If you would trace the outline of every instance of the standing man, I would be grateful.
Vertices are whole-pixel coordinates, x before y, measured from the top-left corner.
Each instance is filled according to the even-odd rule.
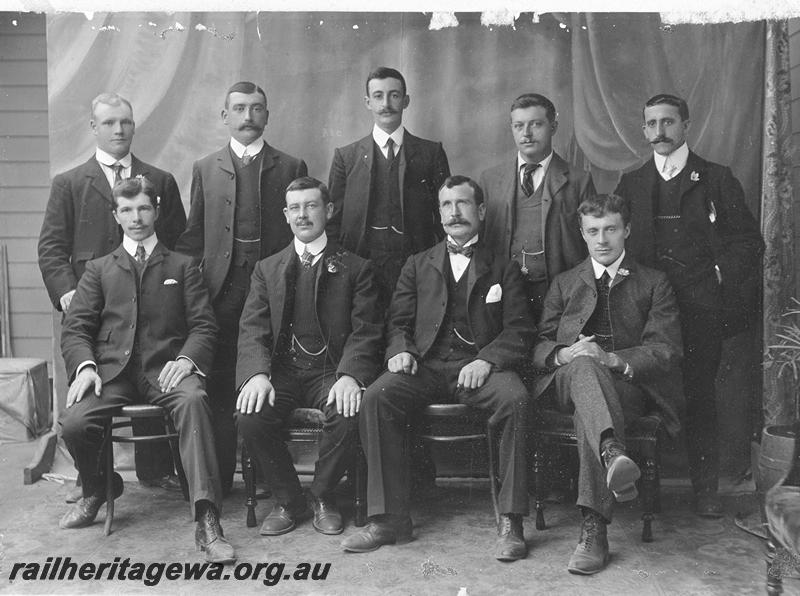
[[[366,552],[411,538],[412,524],[409,512],[409,463],[404,444],[407,425],[414,412],[434,401],[449,400],[487,410],[499,437],[499,520],[495,557],[506,562],[526,557],[527,549],[523,534],[522,517],[528,513],[526,438],[528,392],[513,369],[528,357],[535,329],[526,306],[518,264],[496,256],[481,241],[479,230],[486,209],[480,187],[466,176],[448,176],[439,192],[440,213],[447,240],[409,258],[403,269],[390,307],[386,354],[388,369],[365,393],[360,422],[361,439],[367,453],[369,526],[341,542],[346,551]]]
[[[533,358],[535,367],[548,371],[536,379],[535,393],[537,399],[554,398],[559,409],[573,413],[579,456],[578,505],[584,513],[580,541],[568,564],[568,571],[577,574],[594,574],[606,566],[609,554],[606,525],[612,520],[613,496],[620,502],[637,498],[635,483],[641,471],[625,452],[625,422],[646,413],[646,403],[661,411],[667,432],[674,435],[679,427],[678,407],[681,399],[678,364],[681,354],[680,328],[675,297],[664,273],[637,264],[625,251],[625,240],[630,234],[630,204],[623,197],[602,194],[582,202],[579,208],[582,235],[588,247],[590,257],[576,267],[556,277],[547,294]]]
[[[237,403],[237,423],[241,436],[276,497],[276,504],[261,526],[261,535],[279,535],[292,531],[309,508],[284,440],[284,422],[296,407],[309,407],[323,410],[325,417],[314,478],[307,496],[313,511],[313,528],[323,534],[340,534],[344,526],[332,492],[354,458],[358,431],[357,418],[363,389],[377,377],[383,344],[383,314],[376,310],[377,295],[369,262],[340,247],[326,235],[325,226],[333,211],[327,187],[316,179],[305,177],[293,181],[287,189],[285,215],[295,238],[283,251],[257,263],[241,322],[236,384],[241,387]]]
[[[224,537],[219,522],[221,488],[212,437],[211,414],[203,379],[211,364],[217,328],[200,273],[191,258],[167,250],[160,242],[154,229],[159,213],[156,189],[144,176],[119,182],[114,188],[114,219],[122,226],[124,237],[121,246],[105,257],[88,262],[65,320],[61,343],[68,374],[72,382],[67,397],[67,408],[61,422],[63,436],[83,480],[83,498],[60,519],[62,529],[90,526],[106,498],[105,470],[98,470],[105,423],[117,408],[142,400],[168,409],[179,435],[179,449],[188,484],[193,516],[197,523],[195,538],[197,548],[205,551],[208,562],[228,563],[236,559],[233,548]],[[116,499],[123,491],[122,478],[116,473],[113,481]]]
[[[558,127],[555,105],[541,94],[527,93],[515,99],[511,106],[511,129],[518,151],[514,157],[483,172],[480,181],[486,197],[486,241],[496,252],[519,263],[525,282],[526,292],[534,319],[538,321],[542,308],[542,302],[550,281],[558,274],[576,265],[586,257],[586,248],[580,236],[576,210],[581,201],[595,193],[590,173],[576,170],[552,149],[552,138]]]
[[[160,216],[156,223],[156,230],[162,243],[169,249],[173,249],[178,238],[185,228],[186,220],[177,184],[172,174],[140,161],[130,151],[135,129],[131,103],[115,93],[102,93],[92,100],[90,126],[96,140],[96,153],[84,163],[54,177],[38,243],[38,260],[44,283],[55,308],[66,314],[87,261],[107,255],[121,244],[122,232],[113,215],[112,189],[118,180],[144,175],[150,180],[160,201]],[[163,445],[136,445],[136,468],[140,483],[180,488],[174,475],[170,451]],[[148,434],[149,421],[136,421],[135,430],[136,434]]]
[[[757,309],[761,259],[763,244],[757,223],[745,205],[742,187],[729,168],[703,159],[689,150],[686,139],[690,123],[687,102],[673,95],[659,94],[648,100],[643,110],[643,132],[655,153],[640,169],[623,175],[615,192],[631,200],[633,214],[632,231],[629,244],[632,253],[643,263],[666,272],[677,295],[684,343],[683,373],[687,403],[686,434],[691,477],[695,495],[696,514],[706,517],[721,517],[724,511],[718,496],[719,454],[715,381],[721,358],[722,340],[727,334],[722,318],[729,306],[735,305],[739,321],[751,317]]]
[[[235,370],[240,316],[248,293],[251,273],[258,261],[283,249],[292,237],[282,214],[285,189],[292,180],[307,174],[306,163],[269,146],[262,137],[269,115],[265,92],[252,82],[238,82],[228,90],[221,116],[231,135],[230,142],[222,148],[196,162],[193,167],[190,213],[186,230],[179,240],[176,250],[201,259],[202,270],[220,330],[217,340],[217,350],[209,381],[209,391],[212,401],[215,436],[224,492],[230,492],[236,465],[236,432],[233,418],[236,400]]]
[[[403,112],[410,102],[404,77],[394,68],[380,67],[368,74],[364,101],[374,120],[372,133],[358,141],[335,150],[329,178],[329,185],[335,213],[328,224],[328,235],[339,241],[344,248],[372,261],[375,267],[379,296],[379,306],[382,310],[388,307],[402,266],[408,256],[433,246],[442,236],[438,215],[437,190],[450,173],[447,158],[441,143],[418,138],[406,131],[402,124]]]

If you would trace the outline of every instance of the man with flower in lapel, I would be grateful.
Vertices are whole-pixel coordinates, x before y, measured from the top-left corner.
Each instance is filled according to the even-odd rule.
[[[611,519],[614,497],[618,501],[632,500],[638,495],[634,482],[640,477],[639,467],[627,456],[625,449],[625,421],[639,416],[652,406],[661,413],[667,432],[674,436],[679,427],[681,344],[678,310],[673,291],[664,273],[640,265],[626,254],[625,241],[630,233],[630,202],[616,195],[601,195],[584,200],[578,209],[582,235],[590,255],[584,262],[554,279],[546,296],[533,357],[533,365],[544,372],[536,378],[534,393],[539,404],[552,400],[559,409],[573,412],[579,456],[578,504],[582,511],[583,521],[579,543],[568,564],[568,571],[577,574],[592,574],[602,570],[608,562],[609,552],[606,527]]]
[[[286,192],[285,218],[295,236],[291,243],[278,253],[256,263],[241,320],[238,348],[236,419],[240,435],[277,501],[261,526],[261,535],[277,536],[292,531],[299,521],[313,514],[313,529],[324,534],[340,534],[344,527],[332,491],[354,459],[358,428],[357,421],[363,389],[377,377],[383,345],[382,314],[376,307],[377,294],[370,262],[344,249],[326,235],[325,226],[334,209],[326,186],[316,179],[305,177],[292,181]],[[307,494],[303,493],[283,436],[284,423],[293,410],[299,407],[318,408],[325,416],[313,481]]]
[[[113,189],[114,217],[124,231],[123,242],[113,253],[88,262],[64,321],[61,346],[70,383],[65,413],[60,420],[62,435],[83,480],[83,496],[59,521],[64,530],[91,525],[106,497],[106,480],[101,456],[104,426],[116,408],[138,402],[152,403],[168,409],[178,433],[180,458],[185,471],[193,516],[196,521],[195,547],[205,551],[208,562],[227,563],[237,559],[233,548],[224,536],[218,519],[223,498],[212,436],[211,412],[204,379],[211,366],[217,330],[208,296],[197,267],[191,258],[165,249],[154,230],[159,211],[155,187],[143,176],[121,181]],[[116,472],[112,480],[115,498],[123,492],[122,478]]]
[[[439,191],[440,219],[448,238],[431,248],[408,258],[400,275],[389,311],[386,356],[388,369],[367,390],[361,412],[360,435],[367,456],[368,474],[367,495],[369,526],[342,541],[343,549],[353,552],[369,552],[381,546],[411,540],[409,458],[404,446],[408,422],[415,411],[435,401],[461,402],[487,411],[499,438],[499,458],[498,535],[494,555],[501,561],[514,561],[528,555],[521,518],[528,513],[527,468],[525,451],[528,392],[514,369],[528,358],[534,335],[534,325],[527,308],[518,263],[496,256],[483,243],[480,230],[485,210],[482,191],[474,181],[464,176],[448,176]]]
[[[284,192],[289,182],[308,173],[305,162],[276,149],[262,138],[269,116],[265,91],[251,81],[234,83],[227,91],[221,117],[232,138],[225,146],[197,161],[193,168],[190,211],[186,229],[179,239],[176,250],[201,259],[201,268],[220,330],[214,365],[209,380],[209,392],[214,410],[214,427],[224,493],[231,491],[236,464],[236,431],[234,423],[236,396],[236,352],[240,315],[249,289],[250,277],[256,262],[281,250],[291,238],[291,233],[283,223]]]
[[[643,109],[643,131],[654,152],[653,157],[638,169],[623,175],[615,192],[630,199],[633,209],[632,231],[629,242],[630,251],[641,262],[666,272],[675,291],[679,305],[684,347],[683,375],[687,407],[685,425],[690,474],[695,494],[695,512],[702,517],[721,517],[724,509],[718,496],[719,462],[718,427],[715,382],[721,359],[722,340],[737,333],[754,320],[758,307],[763,244],[757,223],[746,206],[742,187],[729,168],[703,159],[689,150],[686,137],[690,125],[688,105],[684,99],[668,94],[659,94],[648,100]]]

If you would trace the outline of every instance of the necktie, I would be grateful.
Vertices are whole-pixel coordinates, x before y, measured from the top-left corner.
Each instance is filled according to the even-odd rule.
[[[144,264],[146,260],[146,252],[143,244],[139,243],[136,248],[135,257],[136,261],[141,264]]]
[[[393,140],[390,136],[387,142],[387,161],[391,163],[395,156],[394,147],[396,146]]]
[[[662,170],[665,175],[667,180],[671,179],[675,174],[677,167],[675,164],[671,163],[668,158],[664,163]]]
[[[116,186],[122,179],[122,173],[124,168],[123,165],[116,161],[111,167],[114,173],[114,177],[113,186]]]
[[[527,197],[529,197],[533,194],[534,190],[533,181],[532,179],[534,171],[541,166],[538,163],[536,164],[526,164],[522,167],[524,168],[522,182],[522,187],[524,192]]]
[[[467,246],[460,246],[448,240],[447,243],[447,247],[448,253],[453,254],[461,254],[470,259],[473,254],[475,245],[474,244]]]
[[[303,253],[300,257],[301,262],[304,268],[308,269],[312,266],[313,256],[308,250],[306,246]]]
[[[249,165],[252,161],[254,156],[248,154],[246,149],[241,158],[243,165]]]

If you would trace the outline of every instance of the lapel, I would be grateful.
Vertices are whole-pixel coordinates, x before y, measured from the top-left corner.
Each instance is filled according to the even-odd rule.
[[[91,185],[98,194],[110,204],[112,204],[111,193],[111,188],[100,164],[99,164],[94,155],[86,162],[87,170],[86,175],[91,178]]]
[[[358,142],[357,152],[356,156],[357,162],[365,171],[365,179],[370,181],[373,163],[373,144],[374,144],[372,135],[371,133]],[[367,188],[367,194],[369,194],[369,188]]]
[[[625,282],[629,276],[635,273],[635,262],[631,256],[629,251],[626,250],[626,254],[621,263],[616,276],[612,281],[610,288],[614,288]],[[624,270],[623,269],[628,271],[627,275],[620,274],[620,270]]]
[[[440,290],[444,297],[445,306],[448,300],[448,286],[446,277],[445,260],[447,257],[446,240],[443,240],[429,250],[428,257],[431,265],[438,274],[438,276],[434,276],[440,285]],[[421,282],[425,284],[428,280],[418,280],[418,284]]]
[[[295,254],[293,241],[279,253],[280,257],[276,269],[275,282],[273,286],[274,290],[268,293],[274,336],[276,341],[282,327],[284,314],[286,308],[287,290],[288,285],[294,281],[289,278],[295,274],[292,268],[293,260]]]
[[[407,168],[410,168],[415,161],[419,146],[415,137],[409,133],[406,128],[404,135],[403,144],[400,153],[400,159],[398,169],[399,187],[401,210],[401,214],[405,219],[404,206],[404,181]]]
[[[682,177],[680,189],[681,199],[681,209],[683,212],[683,203],[689,193],[698,185],[705,180],[706,174],[706,162],[694,153],[690,151],[687,160]]]
[[[230,144],[227,144],[217,152],[216,159],[218,167],[228,174],[231,180],[235,178],[235,171],[231,156]]]
[[[553,197],[568,183],[568,165],[559,155],[554,152],[543,182],[545,185],[543,189],[542,202],[542,229],[544,230],[550,208],[553,202]]]
[[[260,175],[262,176],[276,165],[279,159],[278,152],[265,142],[261,164],[261,171]]]
[[[652,235],[653,231],[653,218],[656,212],[658,197],[658,180],[659,176],[654,159],[651,154],[650,159],[638,170],[636,176],[641,180],[633,186],[642,189],[646,194],[640,201],[636,201],[634,211],[637,220],[642,227],[639,231],[639,234]]]
[[[112,253],[114,257],[116,264],[122,269],[132,276],[134,272],[128,254],[125,250],[121,243]]]
[[[596,290],[596,281],[594,273],[594,269],[591,257],[587,257],[579,266],[578,271],[578,277],[588,286],[593,290]],[[591,305],[591,310],[594,310],[595,303]]]
[[[509,229],[513,229],[516,223],[514,220],[515,214],[515,207],[516,187],[518,178],[517,161],[517,156],[515,153],[512,166],[504,170],[500,178],[499,183],[500,187],[497,195],[503,202],[506,213],[506,217],[501,220],[510,222]],[[506,249],[510,249],[510,235],[508,239],[509,245]]]
[[[146,164],[137,158],[132,154],[131,173],[131,177],[134,177],[138,175],[142,175],[146,176],[149,174],[149,170],[146,166]]]
[[[469,264],[468,269],[469,274],[467,291],[468,301],[468,313],[470,303],[472,299],[473,292],[476,282],[491,269],[492,258],[492,254],[488,247],[484,247],[482,242],[479,238],[479,242],[474,252]]]

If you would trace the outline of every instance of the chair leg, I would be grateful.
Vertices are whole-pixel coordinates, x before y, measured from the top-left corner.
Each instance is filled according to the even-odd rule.
[[[656,462],[651,453],[647,453],[644,459],[642,475],[640,482],[642,500],[643,514],[642,518],[643,522],[642,537],[643,542],[653,542],[652,529],[652,523],[658,482],[658,471]]]
[[[113,419],[109,418],[104,432],[103,447],[103,452],[105,456],[106,498],[106,515],[104,527],[104,536],[110,535],[113,520],[114,510],[114,492],[113,488],[114,476],[114,463],[112,433],[112,423]]]
[[[179,451],[178,439],[168,439],[168,441],[175,467],[179,480],[184,498],[188,502],[190,499],[188,484]],[[168,413],[165,413],[165,429],[168,434],[173,434],[178,435],[171,418]]]
[[[500,459],[496,455],[496,451],[500,448],[496,446],[494,434],[494,429],[491,423],[487,423],[488,464],[491,496],[496,522],[499,526],[500,516],[498,497],[498,481],[496,472],[495,461]]]
[[[780,546],[775,543],[770,533],[769,539],[766,545],[766,568],[767,572],[766,591],[768,596],[777,596],[783,593],[782,578],[784,570],[780,561],[785,561],[785,557],[788,553]]]
[[[245,486],[246,500],[245,504],[247,511],[246,523],[247,527],[256,527],[256,518],[255,514],[256,498],[255,475],[252,460],[244,444],[242,444],[241,456],[242,458],[242,475]]]
[[[546,526],[544,516],[544,500],[547,489],[544,449],[543,441],[538,439],[535,443],[535,448],[533,458],[533,470],[534,482],[535,500],[536,520],[535,525],[537,530],[545,530]]]
[[[354,507],[355,517],[354,522],[356,527],[362,527],[366,525],[367,515],[366,490],[367,492],[367,468],[365,455],[362,447],[359,442],[356,448],[356,454],[355,461],[353,465],[354,469],[353,479],[354,489]]]

